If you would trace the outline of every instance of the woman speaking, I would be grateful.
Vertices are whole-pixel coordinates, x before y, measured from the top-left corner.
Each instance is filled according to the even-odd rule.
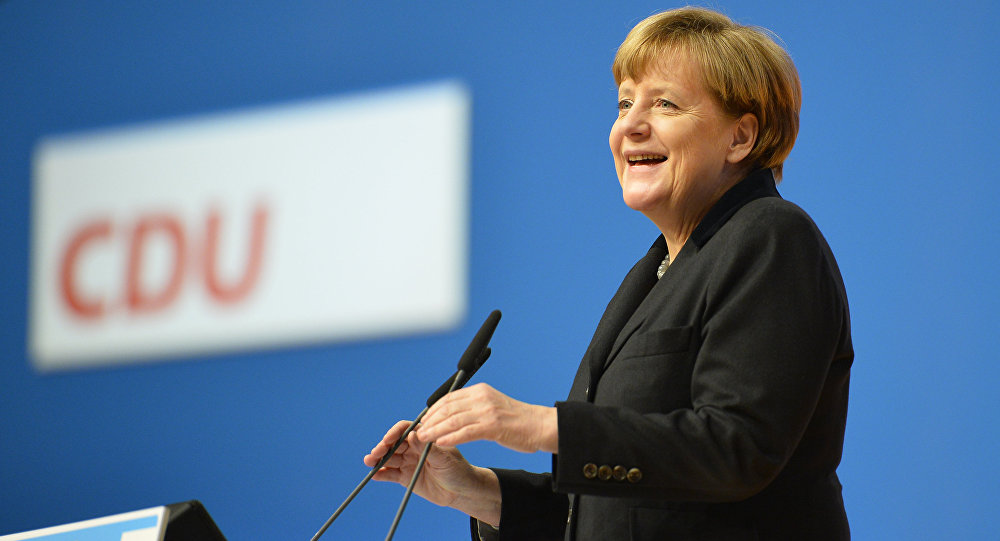
[[[431,501],[470,514],[475,537],[510,540],[833,540],[850,539],[836,468],[841,458],[847,409],[849,370],[853,360],[847,300],[836,261],[820,232],[805,212],[780,197],[774,185],[797,136],[801,91],[796,70],[788,54],[761,29],[740,25],[709,9],[685,8],[656,14],[639,23],[620,46],[612,67],[618,90],[618,116],[611,129],[609,143],[625,203],[651,220],[661,234],[627,275],[601,319],[566,400],[549,407],[522,403],[482,383],[448,395],[431,408],[420,426],[374,479],[407,483],[425,442],[436,442],[415,492]],[[454,446],[476,440],[490,440],[517,451],[553,453],[552,472],[543,474],[473,467]],[[364,460],[372,467],[406,428],[405,421],[393,427]]]

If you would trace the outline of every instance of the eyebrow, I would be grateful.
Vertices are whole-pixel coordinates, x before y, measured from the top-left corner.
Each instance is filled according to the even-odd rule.
[[[659,86],[647,89],[647,94],[657,95],[668,94],[672,96],[679,96],[680,93],[675,89],[667,86]],[[623,90],[624,84],[618,87],[618,95],[621,96],[624,92],[630,94],[635,94],[635,89],[634,85]]]

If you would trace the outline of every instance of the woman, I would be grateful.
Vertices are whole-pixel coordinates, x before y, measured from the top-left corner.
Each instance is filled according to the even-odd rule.
[[[846,296],[835,260],[818,229],[802,210],[780,198],[774,185],[797,134],[801,87],[789,56],[761,30],[736,24],[724,16],[705,9],[685,8],[653,15],[632,29],[617,53],[612,70],[619,88],[619,114],[609,140],[625,203],[649,218],[662,233],[646,255],[635,265],[608,306],[582,362],[567,400],[550,408],[518,402],[481,383],[441,399],[376,479],[407,483],[424,442],[437,443],[416,491],[430,501],[467,512],[484,538],[589,540],[644,539],[849,539],[837,470],[842,451],[852,350]],[[453,446],[473,440],[490,440],[518,451],[553,453],[552,474],[491,470],[469,465]],[[400,422],[364,460],[373,466],[406,426]]]

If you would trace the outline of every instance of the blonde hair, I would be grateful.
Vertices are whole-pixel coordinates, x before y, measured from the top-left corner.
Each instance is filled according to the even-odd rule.
[[[780,181],[784,161],[794,145],[798,130],[801,104],[801,87],[796,68],[787,52],[772,38],[773,33],[763,28],[740,25],[724,15],[708,9],[693,7],[685,7],[655,14],[638,23],[629,33],[617,52],[612,68],[616,83],[620,85],[624,79],[637,79],[645,75],[663,55],[682,50],[701,66],[705,86],[715,94],[724,111],[735,118],[747,113],[755,114],[759,124],[758,136],[753,149],[745,159],[751,167],[770,168]]]

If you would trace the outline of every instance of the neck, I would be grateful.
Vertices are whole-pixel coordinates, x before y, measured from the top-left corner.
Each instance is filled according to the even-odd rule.
[[[655,219],[647,213],[647,217],[651,219],[663,235],[667,245],[668,252],[672,260],[676,258],[690,236],[700,219],[686,221],[682,224],[667,223],[673,221],[659,219]]]
[[[708,212],[728,190],[737,184],[746,176],[745,172],[736,173],[730,172],[726,179],[718,183],[713,191],[700,194],[695,193],[681,201],[669,200],[654,208],[642,211],[644,215],[653,222],[664,236],[672,260],[676,258],[694,231]]]

